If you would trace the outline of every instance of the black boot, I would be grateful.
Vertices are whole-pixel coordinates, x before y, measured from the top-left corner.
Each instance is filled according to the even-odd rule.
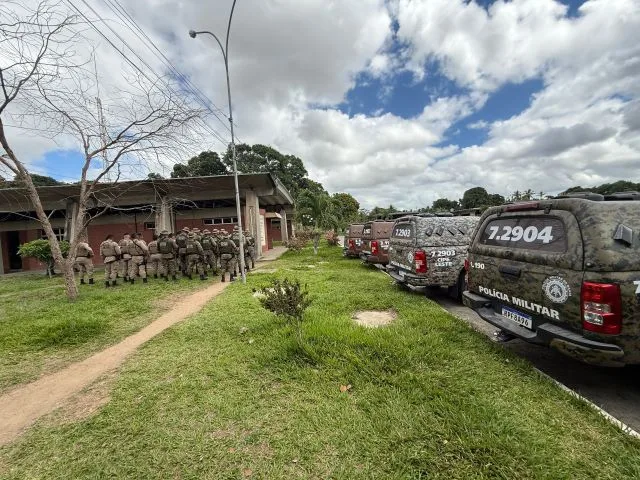
[[[226,275],[224,274],[222,274],[221,278],[221,282],[226,282]]]
[[[132,286],[135,282],[135,279],[133,278],[132,277],[129,281]]]
[[[115,280],[114,279],[111,283],[112,287],[118,286],[117,285],[117,281]]]
[[[145,277],[141,280],[144,281],[142,282],[146,284],[147,282],[147,278]],[[156,277],[157,279],[157,276]]]
[[[94,285],[94,279],[92,278],[90,278],[88,282],[89,285]]]
[[[203,281],[207,278],[205,276],[204,274],[200,274],[200,280]]]
[[[172,277],[173,281],[177,281],[178,280],[176,275],[173,275]]]
[[[236,278],[236,275],[232,275],[230,278],[230,282],[234,282]]]
[[[105,287],[108,288],[110,287],[110,285],[109,281],[105,281]]]
[[[156,279],[159,277],[157,276],[159,275],[155,274],[152,276]]]
[[[82,285],[86,284],[85,283],[84,279],[80,279],[80,284]]]
[[[167,283],[169,280],[169,279],[168,275],[166,276],[164,276],[164,279]]]

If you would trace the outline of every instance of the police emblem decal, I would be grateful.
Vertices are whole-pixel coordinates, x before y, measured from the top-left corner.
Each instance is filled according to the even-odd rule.
[[[543,283],[542,288],[546,296],[554,303],[564,304],[571,295],[571,289],[568,283],[562,277],[556,276],[552,276],[545,279]]]
[[[409,263],[409,264],[413,264],[414,259],[414,255],[413,252],[410,251],[407,255],[407,259]]]

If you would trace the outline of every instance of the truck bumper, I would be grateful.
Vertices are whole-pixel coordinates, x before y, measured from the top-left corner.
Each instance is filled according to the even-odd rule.
[[[426,279],[403,271],[402,275],[395,267],[391,267],[387,266],[386,271],[387,274],[399,283],[415,286],[430,286],[430,282]]]
[[[485,321],[528,342],[552,347],[567,355],[586,363],[604,366],[624,366],[625,362],[622,360],[625,354],[622,348],[615,344],[600,342],[592,340],[572,331],[550,323],[544,323],[537,326],[535,330],[530,330],[517,324],[494,311],[490,299],[466,290],[463,294],[463,301],[464,305],[474,310]]]

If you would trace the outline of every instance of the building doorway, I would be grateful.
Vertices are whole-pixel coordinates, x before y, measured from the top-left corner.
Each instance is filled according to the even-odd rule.
[[[18,251],[20,244],[20,231],[7,231],[6,234],[6,245],[8,254],[9,264],[9,271],[13,271],[22,270],[23,266],[22,261],[22,257],[18,256]]]

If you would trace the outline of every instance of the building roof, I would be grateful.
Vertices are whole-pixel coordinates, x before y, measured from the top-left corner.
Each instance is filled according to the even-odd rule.
[[[207,200],[235,198],[234,179],[233,175],[214,176],[151,180],[137,180],[98,184],[93,193],[90,207],[134,205],[169,200]],[[238,174],[238,183],[241,199],[248,191],[252,191],[257,195],[261,205],[289,207],[294,203],[291,195],[277,177],[269,173]],[[79,197],[80,186],[73,184],[51,186],[44,186],[37,189],[45,210],[65,209]],[[8,189],[0,189],[0,212],[32,211],[33,208],[25,188],[12,188]]]

